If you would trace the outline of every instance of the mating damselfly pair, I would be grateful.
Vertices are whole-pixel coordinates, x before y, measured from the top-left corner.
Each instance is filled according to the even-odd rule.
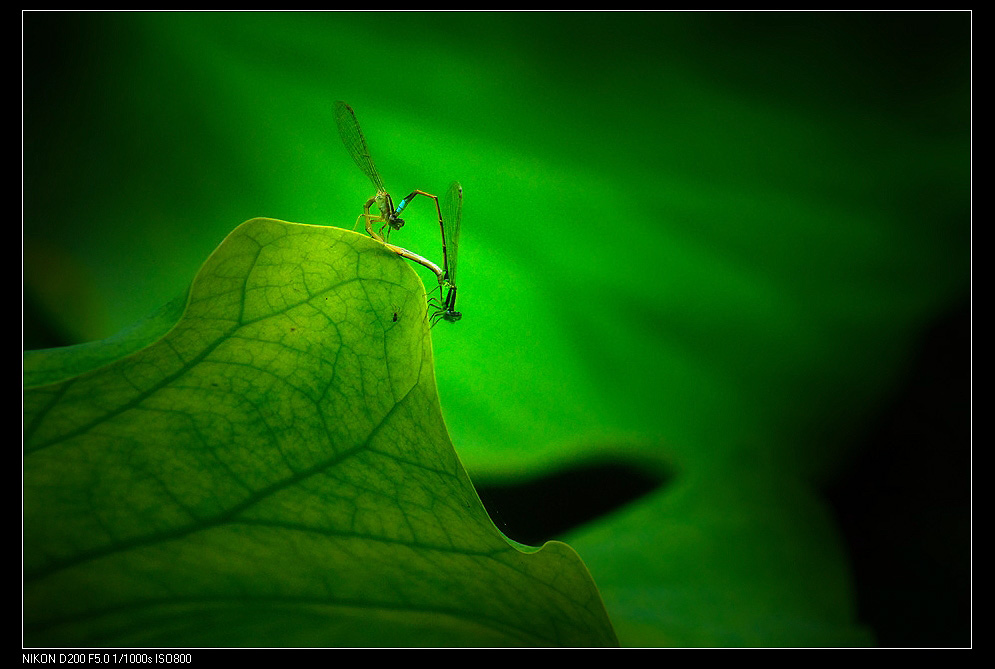
[[[353,160],[374,186],[376,193],[368,199],[357,221],[364,220],[366,230],[371,237],[385,244],[390,250],[407,259],[417,262],[435,273],[439,283],[439,298],[429,297],[428,302],[434,311],[429,320],[433,326],[440,320],[455,322],[461,319],[461,313],[455,310],[457,253],[462,207],[462,187],[456,180],[450,186],[441,206],[437,196],[417,189],[401,200],[396,208],[382,181],[373,161],[366,141],[352,108],[344,101],[337,101],[335,107],[337,125],[344,145]],[[443,258],[442,267],[422,256],[390,243],[389,236],[392,230],[398,230],[405,224],[400,215],[410,202],[419,195],[430,198],[435,201],[441,233]],[[370,211],[374,204],[378,211],[377,215]],[[380,228],[374,231],[374,224],[380,224]]]

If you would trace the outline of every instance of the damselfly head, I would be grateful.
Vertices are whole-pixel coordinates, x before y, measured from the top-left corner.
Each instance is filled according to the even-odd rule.
[[[444,320],[449,322],[454,323],[460,320],[462,316],[461,312],[449,311],[443,315]]]

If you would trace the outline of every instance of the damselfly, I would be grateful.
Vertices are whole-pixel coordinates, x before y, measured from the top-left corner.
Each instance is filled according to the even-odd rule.
[[[366,141],[352,108],[345,101],[337,101],[335,105],[336,121],[342,141],[352,159],[372,183],[377,192],[364,204],[364,212],[356,220],[364,219],[366,229],[370,236],[382,242],[387,242],[391,230],[398,230],[405,224],[399,215],[418,194],[434,199],[441,227],[442,225],[442,213],[437,196],[417,189],[406,196],[395,209],[391,197],[385,188],[373,161]],[[370,212],[373,205],[377,206],[379,213],[375,215]],[[373,223],[384,224],[375,233]]]
[[[429,318],[432,327],[442,319],[453,323],[461,319],[462,313],[455,310],[457,288],[456,283],[456,274],[462,206],[462,189],[460,183],[454,181],[450,186],[445,199],[445,214],[440,220],[443,244],[443,268],[433,262],[408,250],[389,243],[385,245],[399,255],[422,265],[435,273],[439,283],[439,297],[430,296],[427,301],[434,311]]]

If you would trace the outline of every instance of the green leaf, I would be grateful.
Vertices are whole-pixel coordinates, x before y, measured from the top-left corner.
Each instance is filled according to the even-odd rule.
[[[875,644],[872,632],[859,622],[843,550],[833,537],[831,516],[806,484],[764,464],[739,462],[735,467],[711,470],[705,476],[689,475],[606,518],[571,533],[567,540],[579,551],[594,574],[620,640],[625,646],[734,647],[861,647]]]
[[[904,380],[924,329],[950,308],[970,304],[971,258],[970,14],[804,15],[655,13],[634,25],[629,14],[562,13],[554,28],[540,13],[357,13],[32,13],[24,16],[24,235],[25,327],[33,313],[40,341],[80,342],[117,332],[182,290],[233,222],[261,213],[291,220],[352,225],[371,186],[343,149],[334,123],[333,99],[346,99],[357,109],[379,170],[395,198],[419,189],[438,194],[454,178],[467,189],[461,246],[460,325],[432,330],[447,428],[476,487],[564,476],[588,460],[672,471],[655,495],[566,535],[594,576],[621,644],[838,644],[837,622],[874,624],[884,645],[921,643],[940,610],[948,621],[968,620],[967,589],[955,574],[969,573],[969,534],[957,545],[955,569],[930,569],[940,599],[921,586],[897,618],[885,612],[902,564],[931,564],[956,546],[917,552],[929,533],[899,533],[917,504],[889,503],[901,514],[861,516],[859,526],[890,541],[865,572],[867,547],[819,496],[868,461],[889,462],[867,430]],[[967,481],[966,469],[918,423],[929,414],[942,419],[942,435],[970,421],[952,383],[940,382],[942,403],[912,419],[928,459],[902,439],[901,462],[954,465],[946,481]],[[415,250],[439,248],[435,207],[416,197],[395,240]],[[970,368],[967,347],[945,347],[943,367],[954,374]],[[970,514],[943,511],[933,530],[963,524]],[[813,583],[836,584],[840,599],[807,596]],[[765,496],[803,480],[811,503],[802,493]],[[519,529],[493,509],[498,526],[513,536]],[[904,486],[914,500],[949,499]],[[357,57],[356,44],[378,44]],[[790,583],[803,598],[785,597]],[[592,485],[585,497],[606,497]]]
[[[374,240],[340,229],[256,219],[237,227],[209,258],[191,286],[181,318],[164,333],[171,308],[117,341],[68,352],[47,352],[26,357],[26,381],[59,379],[24,391],[24,643],[46,646],[214,646],[617,645],[617,641],[589,572],[572,549],[556,541],[534,550],[509,542],[490,521],[450,442],[437,397],[423,283],[406,263]]]

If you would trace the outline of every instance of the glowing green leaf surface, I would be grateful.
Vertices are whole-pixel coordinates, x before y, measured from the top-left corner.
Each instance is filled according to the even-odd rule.
[[[97,344],[83,350],[33,355],[26,360],[26,381],[44,380],[24,393],[24,637],[27,645],[114,646],[145,645],[223,646],[610,645],[617,643],[596,589],[584,565],[569,546],[553,542],[534,552],[513,545],[496,530],[482,506],[449,440],[437,396],[423,285],[404,261],[366,237],[338,229],[256,219],[237,227],[210,257],[192,284],[182,316],[164,335],[144,345],[166,316],[107,346],[131,354],[110,362]]]

